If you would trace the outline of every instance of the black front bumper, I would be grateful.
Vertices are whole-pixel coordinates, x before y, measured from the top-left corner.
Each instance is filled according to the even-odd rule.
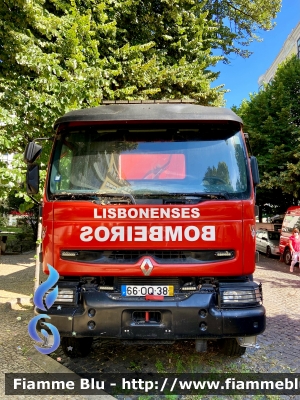
[[[55,305],[47,313],[51,320],[46,320],[59,330],[61,337],[73,336],[78,338],[87,336],[107,338],[127,339],[148,339],[165,340],[188,339],[216,339],[228,337],[255,336],[265,331],[265,310],[263,306],[244,308],[234,308],[221,309],[216,304],[216,296],[212,293],[195,293],[183,298],[167,299],[163,301],[147,301],[143,298],[136,299],[128,298],[115,298],[107,293],[99,292],[88,292],[84,294],[82,304],[75,307],[61,305],[61,309]],[[39,322],[38,331],[42,328],[43,321],[42,318]],[[37,309],[36,314],[45,313]]]

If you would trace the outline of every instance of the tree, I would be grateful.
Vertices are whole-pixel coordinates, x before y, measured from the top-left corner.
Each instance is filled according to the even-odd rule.
[[[293,56],[280,65],[272,81],[260,92],[252,95],[249,101],[244,101],[236,111],[242,118],[245,124],[245,131],[249,132],[251,145],[253,153],[257,156],[261,174],[261,182],[258,188],[257,199],[260,205],[268,204],[277,205],[277,213],[284,212],[289,205],[298,203],[300,192],[300,144],[299,140],[300,130],[300,106],[299,102],[300,88],[300,60]]]
[[[202,24],[203,12],[207,12],[206,18],[210,23],[211,28],[205,32],[202,48],[220,49],[227,63],[231,53],[237,54],[243,57],[249,57],[250,53],[246,47],[254,40],[260,40],[258,33],[262,30],[270,30],[275,26],[274,20],[281,7],[281,0],[254,0],[250,2],[246,0],[218,0],[199,2],[192,0],[183,1],[179,0],[148,0],[138,1],[126,1],[122,3],[122,11],[118,15],[117,19],[122,39],[132,43],[140,43],[141,37],[145,42],[153,40],[156,45],[172,57],[172,53],[177,50],[170,45],[170,39],[177,37],[178,49],[183,52],[188,48],[193,41],[187,37],[193,34],[193,29],[186,29],[185,22],[194,19],[196,24]],[[178,36],[178,32],[184,32],[185,37]],[[123,11],[124,4],[130,6]]]
[[[214,24],[206,20],[206,12],[201,12],[201,5],[189,6],[189,14],[183,7],[190,2],[178,1],[179,9],[171,7],[171,2],[167,2],[162,18],[163,22],[168,20],[175,26],[176,35],[168,35],[168,29],[156,29],[155,42],[147,34],[136,40],[127,38],[121,15],[129,15],[132,19],[136,6],[144,3],[136,0],[103,1],[59,0],[35,0],[29,2],[25,0],[7,0],[0,5],[0,110],[0,117],[4,124],[0,131],[0,152],[22,154],[27,142],[39,137],[44,138],[53,135],[52,126],[57,117],[72,109],[96,106],[104,99],[193,98],[202,104],[221,105],[223,101],[223,92],[221,87],[211,88],[211,83],[218,75],[209,71],[209,67],[216,64],[220,57],[212,56],[209,45],[204,45],[206,31],[214,29]],[[25,166],[22,162],[21,155],[16,155],[12,170],[0,165],[1,178],[4,184],[1,188],[1,192],[7,193],[7,184],[13,181],[17,187],[25,175]],[[48,155],[44,150],[41,160],[42,178],[45,174]],[[155,27],[155,19],[153,15],[145,13],[153,20],[148,27]],[[134,31],[134,27],[129,24],[126,29]]]
[[[216,22],[218,27],[217,31],[210,36],[213,48],[221,49],[225,62],[230,62],[229,56],[233,53],[241,56],[245,58],[249,57],[251,54],[247,48],[248,45],[255,40],[261,40],[258,33],[262,30],[270,30],[275,26],[274,20],[281,7],[281,0],[255,0],[251,1],[245,0],[216,0],[212,1],[207,1],[204,7],[209,12],[208,17],[211,20]]]
[[[227,54],[234,51],[232,40],[242,38],[257,26],[268,29],[281,0],[272,0],[273,10],[269,10],[268,1],[254,0],[262,6],[257,14],[252,6],[238,0],[228,3],[223,2],[204,3],[192,0],[104,0],[5,0],[0,5],[0,119],[3,124],[0,131],[0,153],[13,153],[22,154],[27,142],[39,137],[44,138],[52,135],[52,125],[57,117],[72,109],[99,105],[103,99],[121,99],[194,98],[199,104],[218,106],[223,104],[223,86],[211,87],[218,74],[209,70],[223,57],[213,55],[213,49],[220,48]],[[0,165],[0,172],[5,183],[13,182],[17,187],[21,182],[21,177],[25,175],[21,157],[16,155],[12,171]],[[228,15],[239,29],[236,34],[224,26],[224,19],[229,6],[231,11]],[[41,160],[42,178],[45,174],[48,155],[44,150]],[[7,190],[5,184],[0,190],[5,194]],[[252,15],[246,17],[242,8]]]

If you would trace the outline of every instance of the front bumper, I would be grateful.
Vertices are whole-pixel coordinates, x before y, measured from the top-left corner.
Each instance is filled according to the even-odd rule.
[[[165,340],[188,339],[214,339],[244,336],[255,336],[265,331],[265,310],[263,306],[243,308],[219,308],[216,304],[216,298],[214,293],[199,293],[191,294],[183,298],[167,299],[163,301],[147,301],[143,298],[125,298],[117,297],[101,292],[87,292],[82,298],[82,304],[72,307],[68,306],[52,307],[47,313],[51,320],[46,319],[59,330],[61,337],[95,337],[125,339],[148,339]],[[43,319],[39,319],[38,331],[43,328]],[[36,309],[37,314],[46,313]]]

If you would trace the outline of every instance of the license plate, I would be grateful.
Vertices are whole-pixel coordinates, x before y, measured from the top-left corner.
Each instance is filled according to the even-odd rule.
[[[153,295],[174,296],[174,286],[160,285],[161,286],[151,285],[153,286],[147,285],[142,286],[126,285],[122,285],[121,288],[121,292],[122,296],[140,296]]]

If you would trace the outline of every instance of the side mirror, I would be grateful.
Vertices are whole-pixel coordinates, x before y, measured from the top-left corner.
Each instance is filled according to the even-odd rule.
[[[35,164],[30,164],[27,166],[26,183],[27,194],[31,195],[33,194],[37,194],[39,191],[39,165]]]
[[[250,157],[250,161],[252,176],[254,186],[258,185],[260,182],[259,172],[258,165],[256,157],[252,156]]]
[[[24,161],[28,164],[32,164],[38,157],[41,153],[42,149],[42,146],[38,145],[34,142],[31,142],[26,145],[26,146],[24,154]]]

